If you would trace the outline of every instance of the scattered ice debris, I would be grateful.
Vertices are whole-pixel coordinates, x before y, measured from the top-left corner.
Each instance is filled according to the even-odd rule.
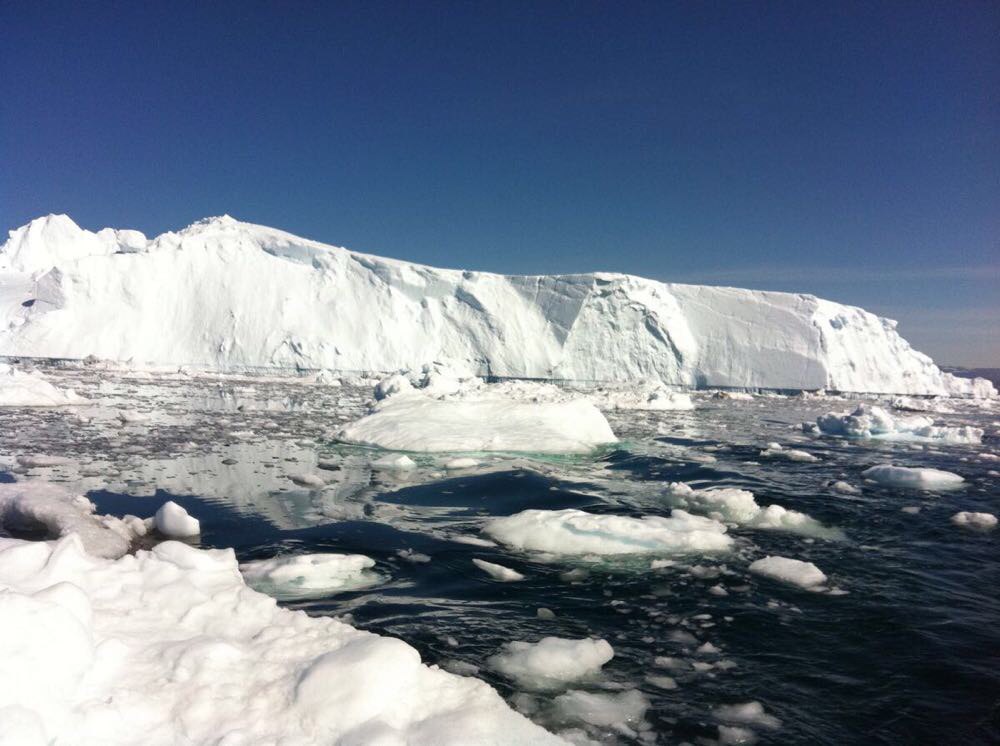
[[[53,407],[89,404],[89,400],[78,395],[71,389],[60,389],[50,383],[37,371],[23,371],[7,364],[0,363],[0,407]]]
[[[775,580],[810,590],[820,590],[827,580],[827,576],[813,563],[779,556],[769,556],[755,561],[749,566],[750,572]]]
[[[200,535],[200,522],[188,514],[183,507],[172,501],[168,501],[157,510],[154,517],[154,525],[157,531],[164,536],[177,539],[194,537]]]
[[[397,550],[396,555],[406,561],[417,564],[422,563],[427,563],[431,562],[431,557],[426,554],[418,552],[412,549],[406,548],[408,549]]]
[[[339,432],[338,438],[346,442],[404,451],[437,452],[472,452],[495,451],[549,453],[585,453],[617,440],[603,415],[589,402],[583,399],[539,403],[496,396],[485,398],[442,399],[414,395],[391,397],[378,404],[372,414],[348,425]]]
[[[153,734],[162,743],[215,743],[225,733],[245,743],[293,743],[308,746],[335,743],[400,743],[460,746],[475,743],[559,744],[560,740],[511,710],[486,683],[422,665],[417,651],[400,640],[364,633],[332,618],[283,609],[274,600],[245,586],[232,550],[206,550],[171,541],[114,561],[88,556],[76,534],[54,542],[28,542],[0,537],[0,619],[7,634],[0,636],[0,683],[17,682],[16,687],[3,687],[4,729],[10,729],[14,715],[35,740],[16,743],[87,743],[114,746],[135,743],[137,733]]]
[[[242,563],[239,568],[247,584],[259,591],[280,599],[292,599],[324,596],[332,593],[361,589],[377,584],[380,580],[379,575],[369,569],[375,565],[374,560],[364,555],[352,554],[315,553],[282,556]]]
[[[819,462],[819,458],[805,451],[796,449],[787,449],[777,442],[773,442],[768,444],[766,449],[760,451],[759,456],[767,458],[777,458],[800,462]]]
[[[506,643],[500,652],[490,657],[487,662],[492,668],[526,688],[542,690],[562,687],[565,683],[593,677],[599,673],[602,666],[614,657],[613,647],[604,639],[570,639],[555,637],[545,637],[535,643],[516,641]]]
[[[496,580],[503,582],[517,582],[525,579],[524,575],[514,570],[498,564],[490,562],[477,558],[473,558],[472,563]]]
[[[479,462],[475,459],[468,457],[463,457],[450,460],[444,464],[444,468],[447,470],[462,470],[474,468],[478,466]]]
[[[394,470],[408,470],[416,467],[416,463],[407,455],[386,455],[372,462],[372,466],[377,469]]]
[[[569,722],[583,722],[594,726],[619,730],[636,736],[634,726],[639,725],[650,705],[649,701],[639,690],[631,689],[615,694],[596,693],[579,690],[572,690],[558,696],[553,700],[553,706],[557,719]]]
[[[954,514],[951,518],[951,522],[958,526],[974,530],[987,531],[994,529],[998,523],[998,519],[995,515],[984,512],[974,512],[962,511]]]
[[[845,538],[841,529],[827,527],[806,514],[774,504],[764,507],[756,503],[754,494],[750,491],[734,488],[693,489],[688,484],[675,482],[669,485],[668,494],[681,501],[684,508],[709,517],[715,520],[753,528],[783,530],[803,535],[836,540]]]
[[[147,533],[149,527],[145,521],[134,516],[125,516],[122,520],[111,516],[95,515],[95,505],[85,497],[73,494],[61,486],[40,481],[0,483],[0,528],[9,533],[36,533],[41,530],[51,538],[63,537],[71,533],[76,534],[85,550],[96,557],[117,558],[128,552],[134,539]]]
[[[824,434],[848,438],[867,439],[904,440],[958,444],[978,444],[982,442],[983,430],[972,426],[936,426],[932,418],[924,416],[896,417],[877,405],[862,403],[852,413],[828,413],[817,418],[816,423],[803,423],[803,430],[807,432],[819,431]]]
[[[54,456],[42,454],[36,454],[32,455],[21,455],[16,458],[17,464],[24,468],[43,468],[70,465],[74,463],[73,459],[61,456]]]
[[[725,551],[731,547],[732,539],[726,535],[726,527],[718,521],[694,515],[675,508],[670,517],[648,516],[641,518],[587,513],[578,509],[548,510],[530,509],[510,516],[491,520],[483,531],[504,544],[523,550],[547,552],[558,555],[610,555],[627,554]]]
[[[654,384],[625,389],[599,389],[587,392],[586,397],[602,410],[637,410],[660,411],[688,411],[696,408],[690,394],[676,391],[671,391],[661,384]]]
[[[753,401],[753,397],[750,393],[735,391],[721,391],[715,391],[711,396],[712,399],[717,400],[749,401]]]
[[[727,705],[720,705],[713,710],[713,717],[720,722],[754,726],[774,730],[779,729],[782,725],[780,720],[776,717],[767,713],[761,703],[757,701],[751,701],[746,703]]]
[[[964,485],[964,478],[951,472],[926,467],[916,468],[888,465],[878,465],[869,468],[862,472],[862,477],[887,486],[933,491],[959,488]]]
[[[306,487],[319,488],[325,486],[326,482],[323,478],[315,474],[302,474],[288,475],[290,480],[297,485]]]

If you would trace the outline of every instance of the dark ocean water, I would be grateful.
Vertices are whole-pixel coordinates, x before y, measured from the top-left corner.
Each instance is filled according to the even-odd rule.
[[[1000,441],[1000,412],[971,408],[936,416],[948,424],[975,424],[987,431],[982,446],[849,441],[803,435],[799,424],[825,412],[851,410],[853,401],[760,397],[750,401],[701,399],[695,412],[608,413],[621,444],[590,457],[487,456],[478,469],[451,475],[432,457],[415,457],[419,468],[402,476],[369,469],[370,453],[332,441],[337,419],[357,417],[366,390],[267,382],[108,379],[107,374],[65,372],[82,394],[103,399],[103,405],[150,413],[143,423],[1,409],[3,456],[37,453],[70,455],[75,464],[16,474],[67,482],[86,492],[102,512],[148,517],[169,497],[202,520],[201,546],[233,547],[241,561],[297,552],[356,552],[372,557],[383,582],[372,588],[287,604],[314,613],[346,617],[360,628],[400,637],[416,647],[426,661],[481,676],[537,721],[555,729],[580,725],[562,720],[550,705],[554,693],[520,692],[485,663],[505,642],[549,636],[605,638],[616,652],[600,680],[586,685],[595,691],[641,690],[650,702],[641,736],[609,728],[589,728],[591,738],[625,743],[641,738],[667,744],[718,738],[715,707],[755,700],[782,723],[778,730],[752,726],[763,744],[1000,743],[1000,532],[974,532],[948,521],[957,510],[1000,512]],[[665,489],[673,481],[752,490],[759,504],[781,504],[843,531],[847,539],[832,541],[771,530],[731,527],[737,548],[727,554],[673,556],[674,565],[652,570],[649,557],[610,560],[542,557],[455,542],[456,535],[477,535],[487,520],[529,508],[571,508],[626,516],[667,515],[676,502]],[[863,482],[861,471],[882,462],[947,469],[966,477],[963,489],[941,493],[900,490]],[[749,574],[748,564],[769,553],[815,562],[845,594],[814,593]],[[286,476],[316,470],[316,459],[340,468],[324,472],[338,481],[322,491],[296,487]],[[524,582],[500,584],[473,566],[473,557],[496,562],[525,574]],[[771,441],[806,450],[821,460],[802,462],[761,458],[760,451]],[[839,478],[862,488],[859,495],[838,494],[826,485]],[[656,667],[657,655],[681,660],[681,671]],[[665,690],[645,678],[673,676],[678,688]],[[429,556],[430,562],[411,562],[399,555],[407,549]],[[555,618],[539,618],[539,607],[553,611]],[[706,641],[719,652],[695,652]],[[709,593],[720,584],[729,595]]]

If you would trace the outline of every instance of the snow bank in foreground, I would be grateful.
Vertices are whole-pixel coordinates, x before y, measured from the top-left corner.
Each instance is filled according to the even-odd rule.
[[[53,407],[69,405],[77,405],[91,403],[86,399],[78,395],[71,389],[60,389],[48,382],[36,371],[21,371],[9,365],[0,363],[0,407]]]
[[[219,367],[271,366],[320,370],[388,371],[416,367],[431,359],[459,359],[479,371],[501,376],[619,382],[654,381],[685,387],[739,387],[953,395],[996,395],[989,382],[962,380],[945,373],[898,335],[895,322],[859,309],[807,295],[664,283],[626,275],[606,273],[553,276],[505,276],[475,271],[445,270],[358,253],[222,216],[149,240],[134,231],[84,231],[65,215],[49,215],[16,230],[0,249],[0,290],[14,302],[0,304],[0,353],[9,355],[127,360],[149,363]]]
[[[472,452],[495,451],[545,453],[587,453],[602,445],[618,441],[605,418],[593,404],[584,400],[541,402],[517,400],[502,396],[485,395],[481,398],[436,398],[420,394],[400,394],[378,402],[373,413],[343,428],[337,437],[345,442],[394,450],[428,452]]]
[[[683,507],[716,520],[750,528],[782,530],[806,536],[829,539],[844,539],[844,534],[840,529],[827,527],[806,514],[774,504],[764,507],[757,504],[753,492],[735,488],[720,488],[696,490],[684,483],[669,484],[668,493],[681,502]]]
[[[146,522],[133,516],[127,516],[123,519],[95,514],[96,506],[85,497],[76,495],[57,485],[41,482],[0,483],[0,528],[12,533],[44,531],[48,536],[61,537],[74,532],[88,552],[96,556],[113,558],[125,555],[136,537],[146,534],[150,527]]]
[[[883,408],[869,404],[861,404],[852,413],[829,413],[818,418],[815,424],[803,422],[803,430],[807,432],[818,431],[826,435],[863,439],[904,440],[961,444],[980,444],[984,433],[982,429],[970,426],[935,426],[932,418],[924,416],[895,417]]]
[[[88,556],[76,534],[53,543],[0,539],[0,740],[25,746],[59,743],[87,744],[182,743],[396,744],[427,745],[485,743],[554,744],[563,742],[515,712],[485,683],[422,665],[417,651],[402,641],[360,631],[333,619],[279,608],[274,600],[243,585],[232,550],[201,550],[173,541],[113,561]]]
[[[520,686],[532,689],[544,689],[557,688],[567,683],[596,675],[604,665],[615,656],[611,645],[603,639],[587,639],[577,640],[554,637],[546,637],[535,643],[516,641],[505,644],[501,652],[489,658],[487,662],[493,668],[509,678],[516,680]]]
[[[749,570],[753,573],[775,580],[810,590],[819,590],[827,582],[827,577],[815,564],[781,556],[769,556],[755,561],[749,566]]]
[[[902,467],[891,465],[878,465],[865,470],[862,474],[865,478],[887,486],[927,490],[941,490],[957,488],[963,486],[964,480],[961,476],[947,471],[930,468],[918,468]]]
[[[593,514],[574,509],[556,510],[540,510],[533,509],[490,521],[483,530],[494,539],[517,549],[571,555],[589,554],[602,555],[725,551],[731,547],[732,539],[726,535],[726,527],[717,521],[675,509],[669,518],[654,516],[639,518]]]
[[[955,514],[950,518],[951,522],[958,526],[971,529],[988,531],[996,527],[998,523],[998,519],[995,515],[984,512],[972,512],[962,511]]]
[[[277,557],[242,563],[239,568],[247,584],[259,591],[280,599],[293,599],[325,596],[334,592],[355,590],[371,586],[379,582],[380,576],[370,570],[376,563],[368,556],[320,553]]]

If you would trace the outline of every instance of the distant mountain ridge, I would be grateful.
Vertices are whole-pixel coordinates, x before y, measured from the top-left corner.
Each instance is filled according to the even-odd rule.
[[[922,394],[989,395],[993,386],[948,375],[896,333],[895,323],[860,309],[806,295],[667,283],[613,273],[543,276],[511,276],[430,267],[358,253],[224,216],[206,219],[150,240],[137,231],[107,229],[94,233],[81,229],[66,215],[49,215],[14,231],[0,250],[0,354],[43,357],[102,358],[139,363],[227,368],[267,366],[389,371],[447,358],[502,376],[626,382],[652,379],[684,387],[728,387]]]

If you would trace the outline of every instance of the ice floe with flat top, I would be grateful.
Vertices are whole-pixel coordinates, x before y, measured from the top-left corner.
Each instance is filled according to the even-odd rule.
[[[62,537],[72,533],[77,535],[88,552],[96,556],[114,558],[126,553],[135,539],[147,533],[150,527],[148,522],[133,516],[126,516],[122,519],[97,514],[95,505],[85,497],[74,494],[61,486],[39,481],[0,484],[0,528],[10,533],[43,531],[50,537]]]
[[[7,364],[0,363],[0,407],[53,407],[89,404],[89,400],[76,394],[72,389],[60,389],[52,384],[36,371],[23,371]]]
[[[113,561],[86,554],[78,533],[50,543],[0,538],[0,678],[0,730],[9,743],[30,746],[52,743],[135,744],[138,733],[161,743],[230,743],[361,744],[464,745],[475,743],[559,744],[561,740],[510,709],[493,689],[478,679],[459,677],[421,663],[419,653],[405,642],[360,631],[330,617],[316,617],[279,607],[275,600],[244,585],[233,550],[205,550],[171,540]]]
[[[515,681],[521,686],[531,689],[545,689],[558,688],[568,683],[596,676],[604,665],[614,657],[613,647],[604,639],[570,639],[555,637],[546,637],[536,642],[513,641],[505,644],[500,652],[490,657],[487,662],[494,670]]]
[[[818,590],[822,589],[827,580],[827,576],[813,563],[780,556],[768,556],[752,563],[749,567],[750,572],[781,582],[809,590]]]
[[[965,483],[963,477],[952,472],[926,467],[904,467],[883,464],[870,467],[861,473],[867,479],[886,486],[935,491],[961,488]]]
[[[840,529],[826,526],[806,514],[775,504],[763,507],[757,503],[753,492],[736,488],[693,489],[689,484],[675,482],[669,485],[667,493],[681,502],[681,507],[699,514],[704,514],[715,520],[750,528],[780,530],[807,536],[829,539],[844,539],[844,534]]]
[[[994,529],[998,523],[998,519],[995,515],[985,512],[974,512],[962,511],[954,514],[951,518],[951,522],[958,526],[974,530],[987,531]]]
[[[559,555],[613,555],[726,551],[731,548],[733,541],[727,534],[725,525],[712,519],[693,515],[683,510],[674,509],[670,517],[648,516],[640,518],[588,513],[577,509],[549,510],[530,509],[510,516],[493,519],[482,530],[497,541],[520,550],[544,552]]]
[[[545,398],[538,392],[559,391],[553,387],[502,385],[492,386],[439,374],[426,376],[424,386],[415,387],[402,375],[381,381],[376,388],[376,397],[381,396],[369,415],[344,427],[336,436],[343,442],[400,451],[423,452],[477,452],[586,453],[617,440],[605,418],[593,404],[582,398],[566,399],[564,393]]]
[[[284,556],[241,563],[239,569],[248,585],[259,591],[280,599],[320,597],[333,593],[362,589],[377,584],[381,579],[378,573],[370,570],[375,564],[374,560],[364,555],[354,554],[315,553]]]
[[[895,440],[955,444],[981,444],[984,430],[971,426],[953,426],[935,425],[934,419],[925,415],[895,416],[877,405],[862,403],[851,413],[829,413],[818,417],[815,423],[803,423],[803,430],[807,432],[817,432],[827,435],[857,439]]]

